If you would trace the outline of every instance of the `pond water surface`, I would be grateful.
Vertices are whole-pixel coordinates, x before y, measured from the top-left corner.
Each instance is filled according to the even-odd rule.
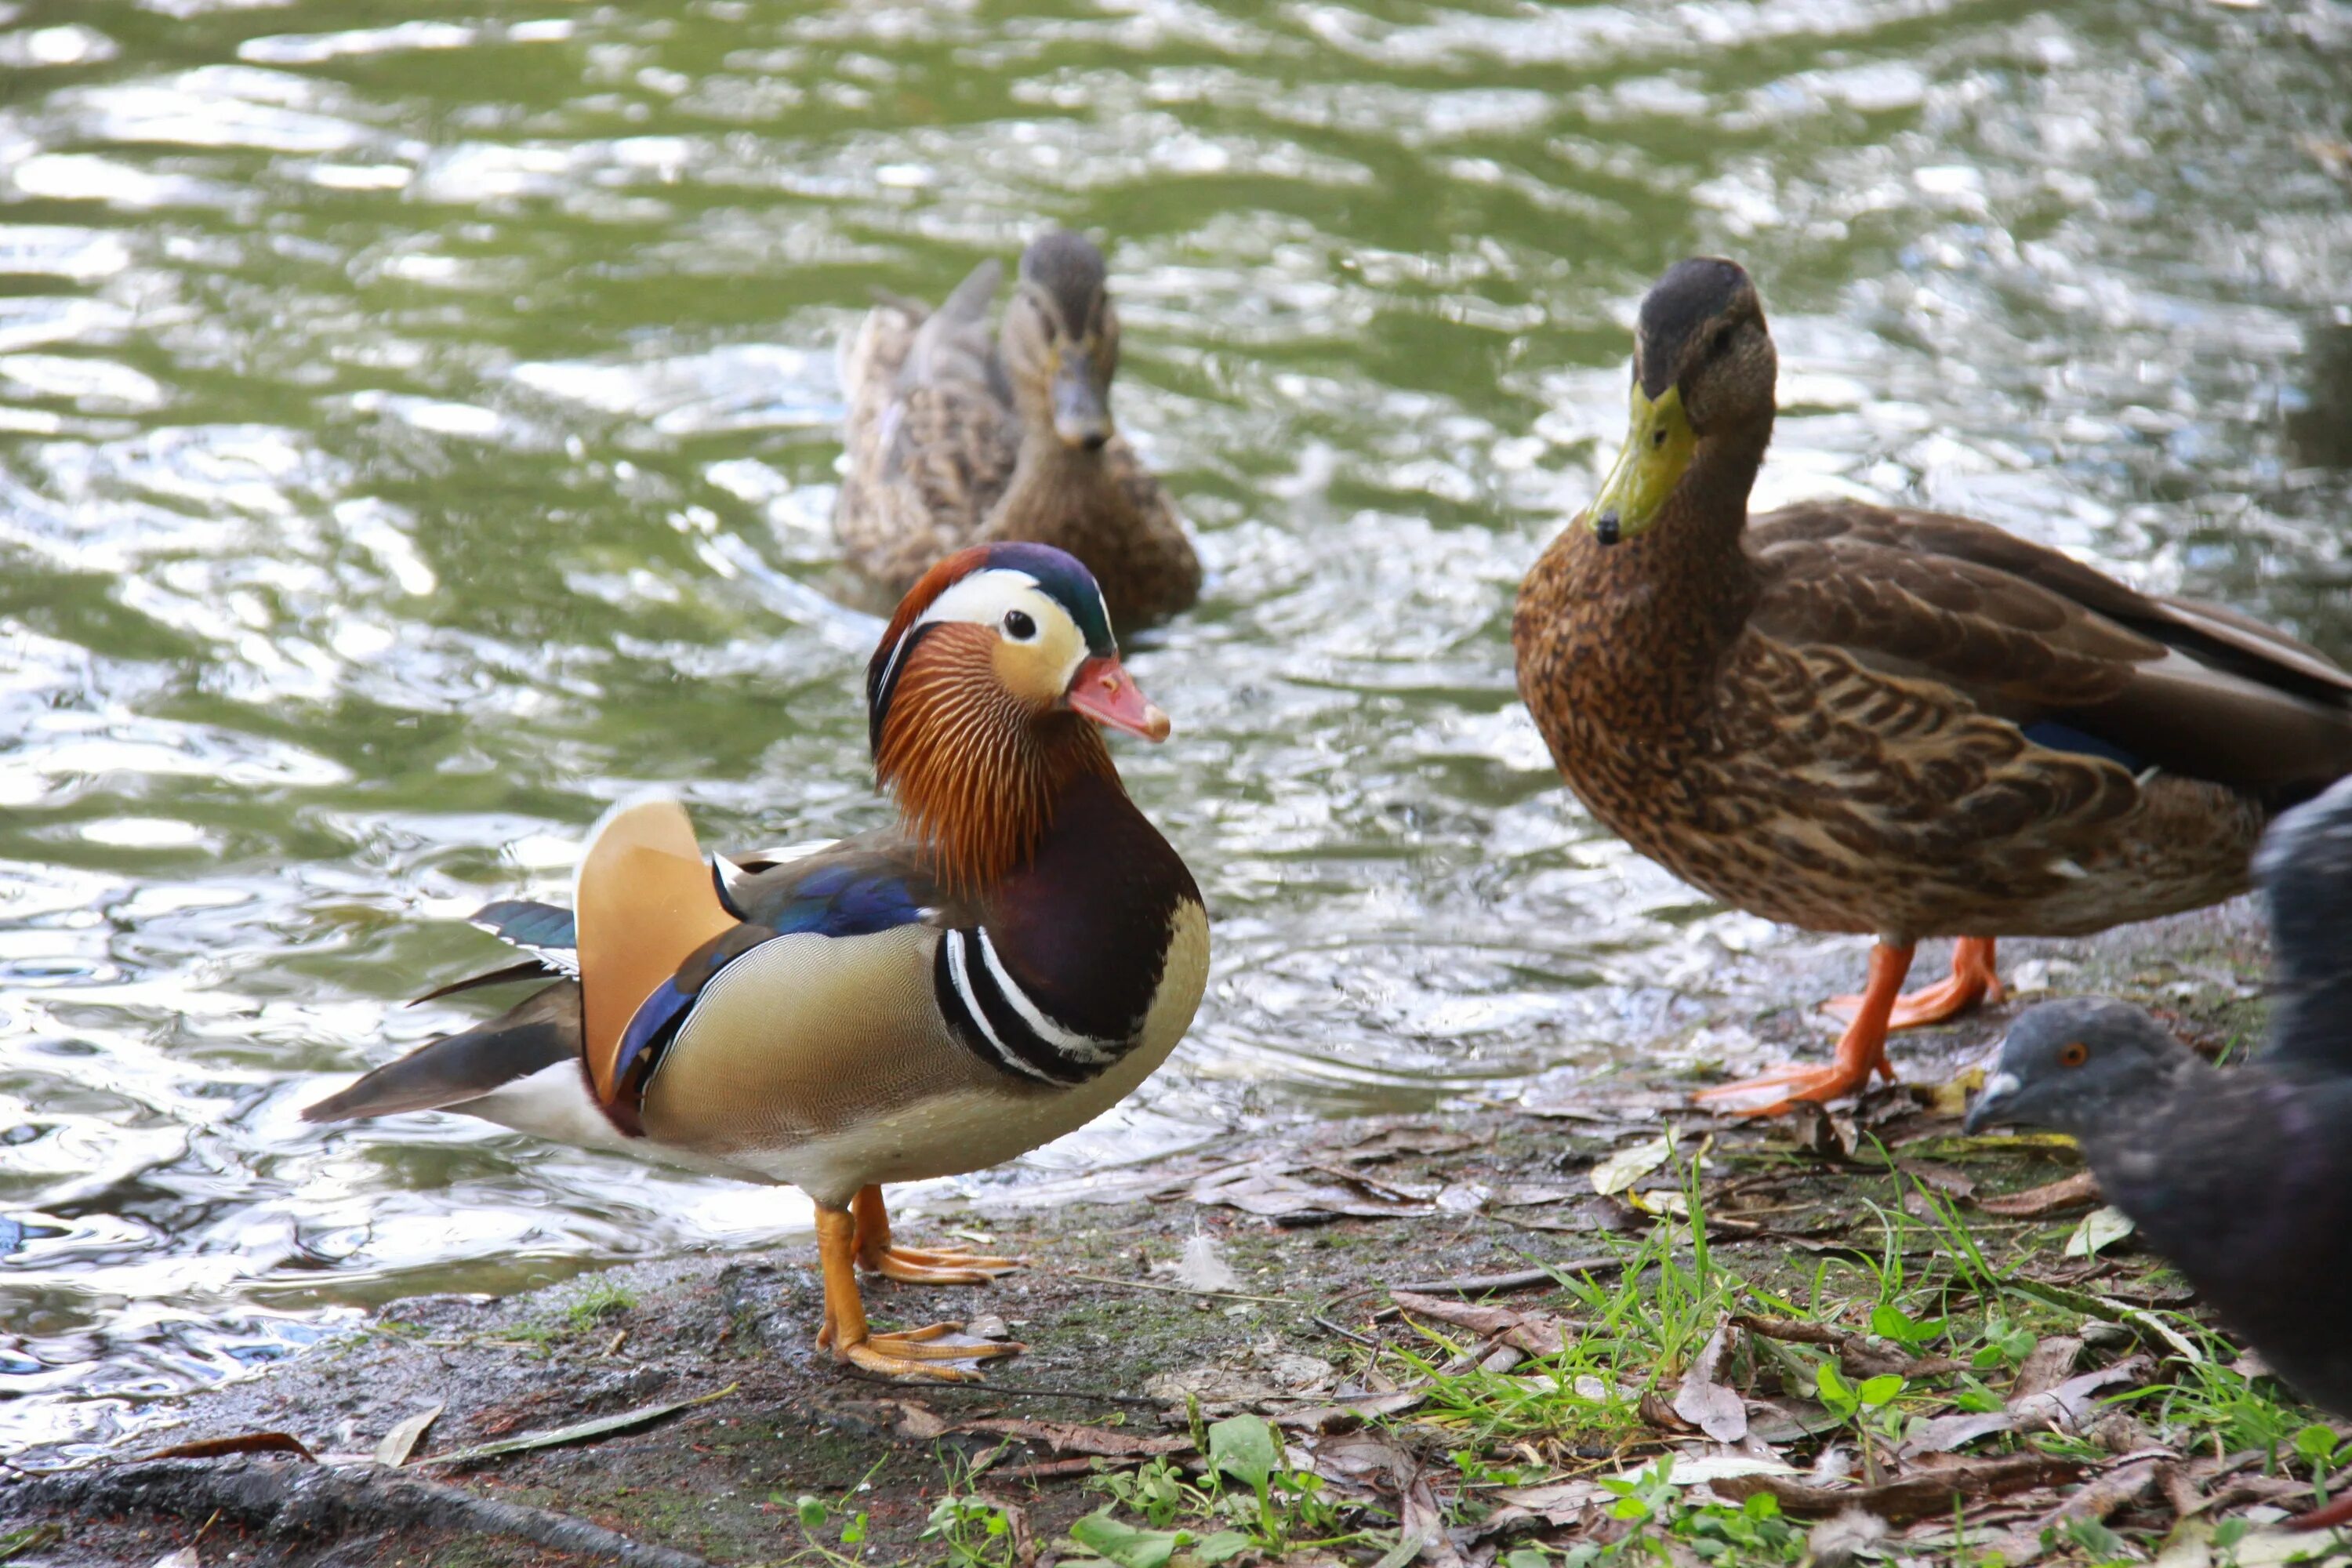
[[[878,286],[929,297],[1051,221],[1104,238],[1127,328],[1117,411],[1189,511],[1213,574],[1202,610],[1141,643],[1130,663],[1178,726],[1166,747],[1118,749],[1129,785],[1192,861],[1218,920],[1212,994],[1178,1060],[1118,1116],[988,1182],[1139,1157],[1251,1119],[1410,1107],[1591,1067],[1769,985],[1787,933],[1717,910],[1598,834],[1559,788],[1513,692],[1507,626],[1517,574],[1591,490],[1622,428],[1627,324],[1644,283],[1683,253],[1733,253],[1759,275],[1782,345],[1784,414],[1763,500],[1832,490],[1967,510],[2157,584],[2223,598],[2352,656],[2352,7],[2322,0],[2037,6],[2009,0],[1699,0],[1582,5],[1121,0],[1039,7],[665,0],[462,5],[352,0],[0,0],[0,1444],[101,1441],[157,1413],[154,1400],[286,1352],[365,1302],[428,1289],[501,1289],[607,1258],[774,1241],[803,1227],[801,1200],[550,1148],[454,1117],[322,1131],[296,1117],[327,1086],[467,1016],[461,1003],[398,1006],[495,952],[461,918],[488,897],[561,893],[582,829],[621,794],[675,783],[717,844],[824,837],[876,824],[856,679],[876,631],[834,560],[837,342]]]

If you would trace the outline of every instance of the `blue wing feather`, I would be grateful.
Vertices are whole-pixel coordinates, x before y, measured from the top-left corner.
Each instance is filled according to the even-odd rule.
[[[851,861],[814,866],[769,898],[751,898],[753,917],[780,933],[811,933],[839,937],[872,934],[918,921],[923,918],[924,905],[903,874],[871,864]]]

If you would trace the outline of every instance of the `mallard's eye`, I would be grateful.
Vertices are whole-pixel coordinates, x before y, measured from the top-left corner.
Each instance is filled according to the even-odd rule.
[[[1013,640],[1022,642],[1033,640],[1037,634],[1036,623],[1027,612],[1016,608],[1007,611],[1001,621],[1005,635]]]
[[[2072,1041],[2063,1046],[2058,1054],[2058,1059],[2061,1065],[2070,1068],[2082,1067],[2087,1060],[2090,1054],[2087,1045],[2081,1041]]]
[[[1717,330],[1709,342],[1708,350],[1710,356],[1719,357],[1729,350],[1735,336],[1735,328],[1728,324]]]

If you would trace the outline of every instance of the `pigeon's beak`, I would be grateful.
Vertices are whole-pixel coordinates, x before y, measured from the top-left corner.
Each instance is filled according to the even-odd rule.
[[[1973,1136],[2003,1121],[2008,1107],[2023,1085],[2016,1073],[2003,1070],[1995,1073],[1989,1078],[1976,1100],[1968,1110],[1963,1124],[1963,1132]]]

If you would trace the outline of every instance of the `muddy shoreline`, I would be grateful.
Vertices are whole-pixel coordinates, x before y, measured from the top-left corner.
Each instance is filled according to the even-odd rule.
[[[1638,1051],[1608,1076],[1545,1083],[1517,1105],[1308,1124],[1225,1139],[1162,1162],[1022,1192],[1016,1204],[933,1213],[908,1227],[915,1238],[957,1236],[1025,1256],[1032,1267],[983,1289],[868,1285],[869,1309],[880,1326],[956,1319],[1031,1347],[971,1387],[891,1385],[847,1374],[813,1347],[821,1302],[811,1248],[674,1258],[609,1269],[509,1299],[443,1296],[391,1302],[364,1323],[244,1380],[193,1396],[99,1464],[41,1473],[58,1455],[21,1454],[0,1489],[0,1551],[26,1564],[150,1563],[193,1547],[200,1563],[513,1564],[950,1561],[934,1510],[960,1488],[1010,1508],[1006,1563],[1052,1561],[1069,1524],[1106,1504],[1098,1476],[1150,1451],[1189,1451],[1200,1420],[1251,1409],[1286,1431],[1332,1440],[1372,1420],[1447,1510],[1470,1471],[1450,1457],[1473,1434],[1387,1409],[1396,1384],[1364,1351],[1398,1331],[1392,1294],[1416,1286],[1470,1302],[1489,1297],[1469,1282],[1609,1258],[1659,1220],[1641,1204],[1595,1192],[1595,1167],[1672,1126],[1684,1140],[1811,1181],[1858,1227],[1868,1205],[1906,1200],[1881,1142],[1950,1144],[1951,1082],[1995,1040],[2014,1004],[1896,1044],[1905,1085],[1865,1102],[1860,1121],[1734,1126],[1682,1109],[1690,1085],[1823,1039],[1820,1023],[1795,1006],[1711,1018]],[[2008,963],[2057,989],[2121,994],[2161,1010],[2189,1037],[2216,1047],[2259,1030],[2263,934],[2245,903],[2078,942],[2017,943]],[[2075,1168],[2066,1152],[2035,1148],[1973,1160],[1969,1180],[1988,1191],[2044,1184]],[[1762,1277],[1791,1239],[1733,1210],[1714,1245]],[[451,1463],[465,1449],[634,1413],[639,1424],[567,1443]],[[176,1446],[281,1433],[326,1463],[285,1454],[142,1459]],[[359,1465],[401,1424],[440,1406],[398,1471]],[[1517,1308],[1563,1300],[1549,1283],[1496,1295]],[[1469,1532],[1457,1561],[1493,1561],[1499,1545]],[[1294,1561],[1370,1561],[1380,1553],[1339,1551]],[[1787,994],[1802,994],[1826,977],[1796,973]]]

